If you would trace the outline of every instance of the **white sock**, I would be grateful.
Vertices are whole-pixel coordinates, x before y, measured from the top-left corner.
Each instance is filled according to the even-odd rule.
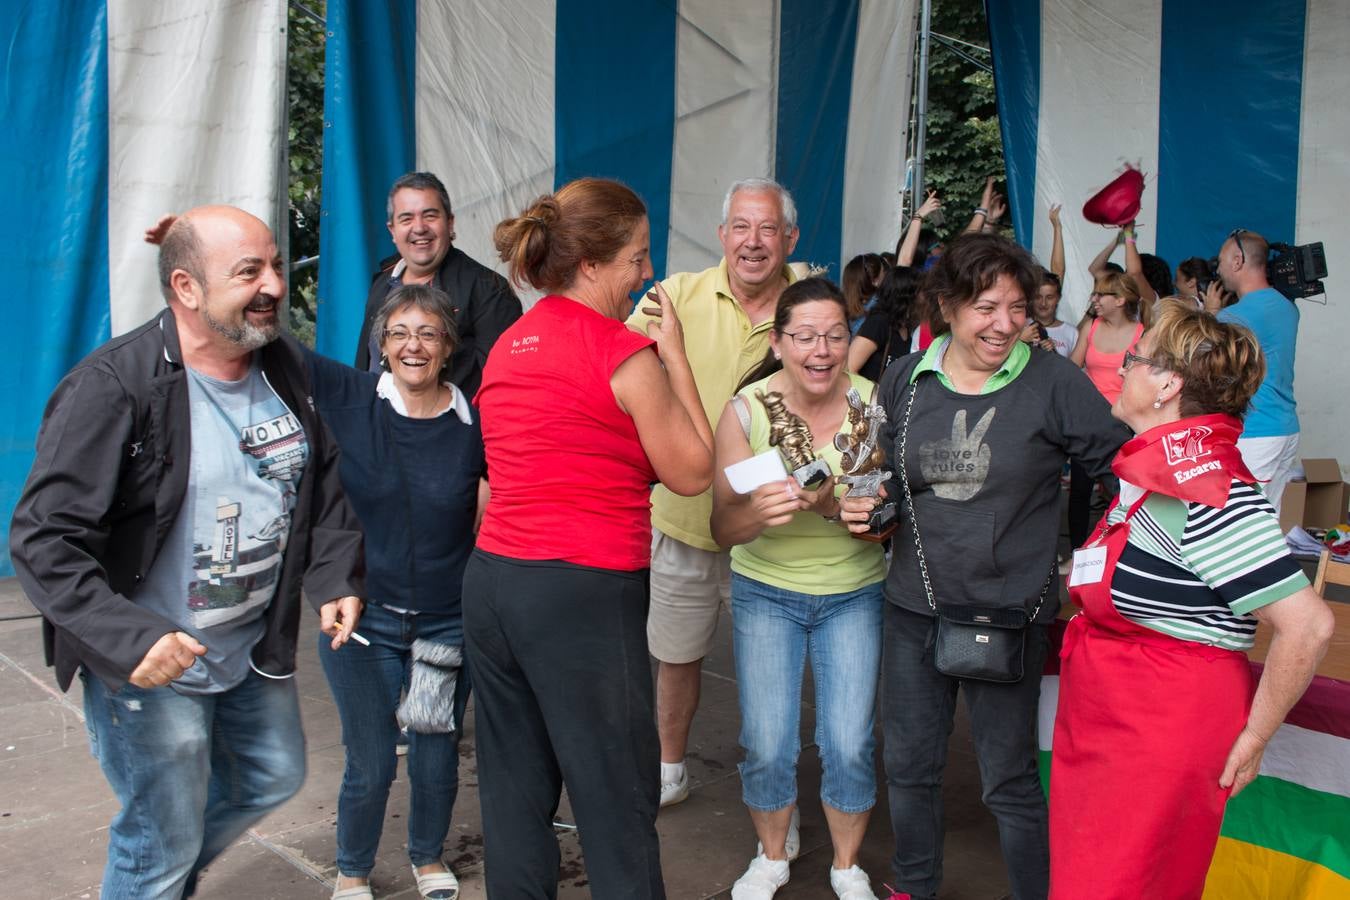
[[[682,780],[685,774],[686,763],[682,760],[680,762],[672,763],[661,762],[660,766],[661,768],[660,777],[662,783],[676,783]]]

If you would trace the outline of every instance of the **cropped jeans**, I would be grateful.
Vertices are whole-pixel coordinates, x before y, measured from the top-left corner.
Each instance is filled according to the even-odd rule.
[[[327,636],[319,635],[319,656],[340,715],[347,760],[338,799],[337,826],[337,865],[342,876],[367,877],[374,867],[392,781],[397,773],[396,741],[400,730],[395,716],[412,668],[412,644],[418,637],[443,644],[463,646],[462,616],[423,612],[400,612],[369,602],[359,622],[359,633],[370,642],[369,648],[351,640],[334,652]],[[437,734],[408,731],[407,773],[410,782],[407,847],[411,865],[418,867],[440,862],[458,789],[459,740],[470,687],[467,668],[461,667],[457,681],[453,710],[454,732]]]
[[[881,650],[882,586],[880,582],[846,593],[814,595],[782,589],[733,573],[732,588],[735,657],[742,722],[740,741],[747,757],[740,765],[744,804],[754,811],[771,812],[791,805],[797,800],[796,765],[800,750],[800,708],[804,663],[809,656],[815,685],[816,721],[815,738],[822,762],[821,801],[844,813],[857,814],[872,809],[876,796],[873,725]]]
[[[242,833],[299,791],[305,776],[305,748],[294,678],[272,679],[252,671],[241,684],[225,692],[199,695],[180,694],[168,686],[145,689],[128,684],[114,694],[97,678],[83,673],[85,714],[92,750],[122,807],[110,826],[108,856],[102,884],[103,897],[174,898],[192,894],[198,873]]]

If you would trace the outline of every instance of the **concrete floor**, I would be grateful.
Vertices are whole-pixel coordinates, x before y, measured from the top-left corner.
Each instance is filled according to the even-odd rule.
[[[88,748],[78,684],[62,695],[43,662],[38,619],[5,620],[33,612],[12,578],[0,582],[0,896],[13,900],[97,897],[106,848],[108,825],[118,806]],[[206,871],[197,896],[204,898],[324,898],[333,890],[335,801],[344,763],[338,718],[316,658],[314,624],[302,636],[298,682],[308,746],[309,776],[301,792],[237,843]],[[694,789],[689,801],[663,811],[658,821],[668,895],[676,900],[724,898],[753,855],[755,836],[740,799],[738,730],[739,722],[729,630],[724,622],[705,667],[704,699],[693,729],[689,758]],[[1008,893],[993,820],[979,803],[978,777],[964,720],[957,720],[946,786],[948,824],[944,899],[993,900]],[[792,865],[792,880],[777,895],[785,899],[833,897],[827,878],[832,854],[818,798],[820,766],[810,739],[814,722],[811,702],[803,702],[800,778],[802,856]],[[460,877],[465,900],[483,897],[482,848],[471,708],[461,768],[461,789],[445,857]],[[407,782],[401,776],[394,785],[374,883],[377,897],[417,897],[404,849]],[[862,864],[882,897],[890,872],[891,838],[883,788],[863,849]],[[589,897],[576,833],[562,830],[562,898]],[[559,818],[568,819],[565,801]]]

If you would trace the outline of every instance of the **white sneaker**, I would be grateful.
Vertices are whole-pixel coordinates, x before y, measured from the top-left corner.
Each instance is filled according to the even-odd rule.
[[[731,892],[731,900],[768,900],[773,897],[777,890],[789,880],[789,866],[787,860],[769,860],[760,853],[751,862],[745,873],[734,883]]]
[[[830,882],[835,893],[840,900],[878,900],[871,887],[870,880],[864,871],[859,866],[855,865],[847,869],[842,870],[831,867],[830,874]]]
[[[785,854],[788,861],[793,861],[798,857],[800,850],[799,817],[799,807],[794,806],[792,812],[785,840]],[[763,844],[757,842],[757,855],[763,855]]]
[[[688,769],[684,767],[678,780],[670,782],[662,782],[660,789],[660,796],[659,807],[665,807],[677,804],[687,799],[690,793]]]

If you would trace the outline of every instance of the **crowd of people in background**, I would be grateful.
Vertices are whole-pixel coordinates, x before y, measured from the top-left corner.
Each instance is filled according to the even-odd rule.
[[[664,897],[657,812],[690,796],[686,749],[720,612],[731,614],[751,863],[731,888],[732,900],[766,900],[788,881],[801,844],[797,770],[804,666],[812,667],[824,813],[833,849],[827,883],[841,900],[875,900],[882,879],[900,896],[936,898],[943,878],[943,776],[957,703],[962,701],[1014,898],[1199,896],[1227,800],[1255,777],[1265,745],[1306,687],[1331,635],[1332,617],[1286,549],[1275,517],[1299,446],[1292,376],[1298,310],[1266,281],[1266,239],[1238,228],[1210,262],[1194,256],[1175,267],[1138,249],[1134,222],[1116,230],[1088,268],[1094,286],[1081,322],[1061,318],[1065,265],[1060,206],[1049,209],[1053,249],[1045,266],[1002,232],[1006,203],[991,177],[961,233],[943,239],[928,225],[943,203],[930,192],[889,252],[862,252],[843,265],[840,285],[788,265],[800,231],[790,191],[765,177],[733,183],[722,204],[717,265],[651,282],[650,226],[644,201],[620,182],[584,177],[539,198],[498,225],[492,238],[510,281],[456,249],[451,199],[435,175],[410,172],[389,189],[386,222],[397,253],[375,271],[352,367],[279,335],[282,268],[267,226],[236,209],[203,207],[153,227],[167,309],[145,326],[94,351],[53,394],[11,533],[16,572],[45,619],[49,652],[64,688],[80,673],[95,752],[123,807],[112,827],[104,889],[120,896],[182,896],[232,838],[293,794],[304,776],[293,672],[301,582],[321,618],[320,659],[341,718],[346,755],[336,823],[338,900],[374,898],[371,876],[400,752],[408,756],[407,856],[422,897],[454,900],[460,885],[442,857],[458,790],[459,742],[472,693],[488,896],[556,897],[560,853],[552,824],[566,786],[593,897]],[[1081,614],[1068,626],[1048,805],[1038,769],[1037,702],[1064,575]],[[738,491],[727,470],[792,441],[829,467],[823,480],[778,477]],[[862,870],[858,854],[876,797],[877,720],[894,850],[887,878]],[[863,404],[876,421],[883,488],[856,496],[841,479]],[[955,647],[970,628],[998,631],[1005,654],[974,669]],[[1259,620],[1275,632],[1264,671],[1254,685],[1244,656]],[[886,542],[860,539],[887,503],[899,525]],[[1068,469],[1068,554],[1060,540],[1062,481]],[[525,311],[511,285],[544,294]]]

